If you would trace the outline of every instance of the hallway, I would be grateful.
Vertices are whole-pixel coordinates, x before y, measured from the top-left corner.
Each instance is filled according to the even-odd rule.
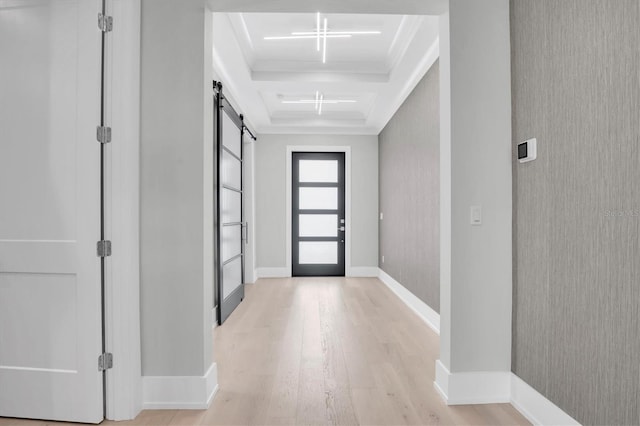
[[[435,361],[438,357],[438,336],[425,324],[381,282],[374,278],[294,278],[290,279],[263,279],[247,287],[246,299],[223,325],[214,331],[215,355],[219,370],[219,390],[210,408],[205,411],[173,410],[146,410],[133,421],[102,423],[122,425],[280,425],[324,424],[357,425],[449,424],[466,425],[524,425],[529,423],[509,404],[465,406],[446,406],[433,387]],[[62,423],[0,419],[0,426],[56,426]]]
[[[526,420],[509,405],[446,406],[433,387],[435,361],[438,357],[438,336],[417,317],[377,279],[323,278],[294,278],[290,279],[261,279],[254,285],[247,285],[247,297],[225,324],[215,330],[215,356],[218,364],[220,389],[209,410],[201,412],[176,411],[158,412],[143,412],[133,424],[187,424],[220,425],[242,424],[269,425],[333,424],[352,425],[447,424],[502,425],[529,424]]]

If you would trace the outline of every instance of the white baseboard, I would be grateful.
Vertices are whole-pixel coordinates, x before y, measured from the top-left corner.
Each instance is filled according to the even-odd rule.
[[[264,278],[286,278],[290,276],[288,271],[286,267],[280,268],[256,268],[256,275],[257,279]]]
[[[211,314],[211,318],[212,330],[216,328],[218,324],[217,323],[217,309],[214,307],[212,310]]]
[[[525,418],[535,425],[555,425],[559,426],[572,425],[581,425],[574,419],[529,385],[516,375],[512,373],[511,380],[511,403]]]
[[[435,379],[434,386],[448,405],[503,403],[509,403],[511,400],[510,394],[512,373],[499,371],[450,373],[441,361],[437,359],[436,364]]]
[[[516,375],[511,372],[474,372],[452,373],[437,359],[436,364],[434,387],[448,405],[500,403],[510,403],[528,420],[535,425],[571,426],[580,425],[578,422],[529,385]]]
[[[440,315],[434,310],[408,290],[401,284],[381,269],[378,269],[379,279],[388,287],[431,328],[437,333],[440,334]]]
[[[254,284],[255,282],[258,278],[258,273],[256,269],[250,269],[249,272],[248,276],[245,277],[245,284]]]
[[[350,277],[379,277],[379,267],[349,267],[345,276]]]
[[[142,376],[143,396],[143,409],[208,409],[218,389],[217,376],[217,364],[213,362],[205,376]]]

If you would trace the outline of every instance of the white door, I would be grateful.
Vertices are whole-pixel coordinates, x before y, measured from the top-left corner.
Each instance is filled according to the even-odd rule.
[[[98,0],[0,0],[0,416],[98,423],[103,419],[103,378],[98,369],[98,357],[102,350],[101,281],[100,260],[95,252],[100,235],[100,179],[99,144],[96,140],[96,126],[99,122],[100,88],[100,32],[97,27]]]

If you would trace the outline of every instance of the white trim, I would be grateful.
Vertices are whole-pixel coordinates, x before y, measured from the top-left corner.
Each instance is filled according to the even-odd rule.
[[[516,375],[512,373],[511,380],[511,404],[525,417],[534,425],[581,425],[574,419],[529,385]]]
[[[345,146],[318,145],[314,146],[294,146],[288,145],[286,151],[286,179],[285,183],[286,191],[286,268],[288,277],[292,277],[291,232],[292,223],[291,210],[292,205],[291,194],[292,156],[292,152],[345,152],[345,224],[346,228],[345,243],[345,271],[351,271],[351,170],[351,146]]]
[[[388,109],[387,112],[382,121],[383,125],[378,127],[380,132],[383,130],[422,79],[440,57],[440,42],[438,36],[433,43],[429,46],[424,55],[420,60],[417,66],[409,76],[395,98],[391,100],[393,103],[393,108]],[[399,72],[395,68],[392,72]],[[418,28],[413,32],[417,32]]]
[[[205,376],[149,376],[143,377],[143,409],[192,409],[201,410],[208,409],[213,399],[219,388],[217,382],[217,364],[213,362]]]
[[[254,268],[253,268],[249,270],[249,272],[251,275],[250,277],[246,277],[245,280],[245,284],[255,284],[255,283],[259,277],[258,273],[258,269]]]
[[[439,359],[436,363],[434,387],[443,398],[448,405],[484,404],[495,403],[509,403],[511,400],[510,396],[511,380],[511,372],[496,371],[451,373]]]
[[[212,332],[218,326],[217,321],[217,309],[215,306],[211,311],[211,322]]]
[[[346,277],[363,277],[361,278],[370,277],[379,277],[379,271],[378,267],[352,267],[346,270]]]
[[[436,360],[434,387],[448,405],[503,403],[510,403],[525,417],[534,425],[573,426],[581,424],[517,376],[511,372],[473,372],[451,373],[440,360]]]
[[[106,348],[114,357],[114,367],[106,371],[106,418],[112,420],[126,420],[135,418],[142,409],[142,389],[140,347],[139,261],[139,150],[140,68],[140,22],[141,0],[113,0],[108,3],[108,11],[117,23],[117,30],[110,34],[107,50],[106,92],[107,96],[107,124],[113,128],[113,142],[107,146],[107,237],[114,242],[113,254],[106,263],[107,270],[105,303],[106,307]]]
[[[243,131],[243,144],[244,148],[243,169],[243,198],[244,220],[247,224],[246,232],[247,238],[244,242],[245,254],[244,276],[245,284],[255,282],[257,278],[256,271],[256,235],[255,184],[255,144],[252,138]]]
[[[434,310],[408,290],[401,284],[381,269],[378,269],[379,275],[378,274],[379,279],[415,313],[432,329],[439,334],[440,332],[440,315]]]
[[[290,273],[286,267],[280,267],[276,268],[256,268],[256,275],[257,279],[264,278],[284,278],[291,277]]]

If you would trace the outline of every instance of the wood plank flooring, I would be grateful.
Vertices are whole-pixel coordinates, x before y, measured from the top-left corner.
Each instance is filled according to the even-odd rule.
[[[265,279],[247,287],[245,300],[224,324],[214,331],[214,354],[218,367],[220,389],[209,409],[205,411],[171,410],[146,410],[133,421],[116,423],[122,425],[436,425],[525,425],[530,424],[509,404],[470,406],[446,406],[433,387],[435,361],[439,353],[439,337],[376,278],[295,278],[290,279]],[[0,426],[40,426],[61,424],[0,419]]]

